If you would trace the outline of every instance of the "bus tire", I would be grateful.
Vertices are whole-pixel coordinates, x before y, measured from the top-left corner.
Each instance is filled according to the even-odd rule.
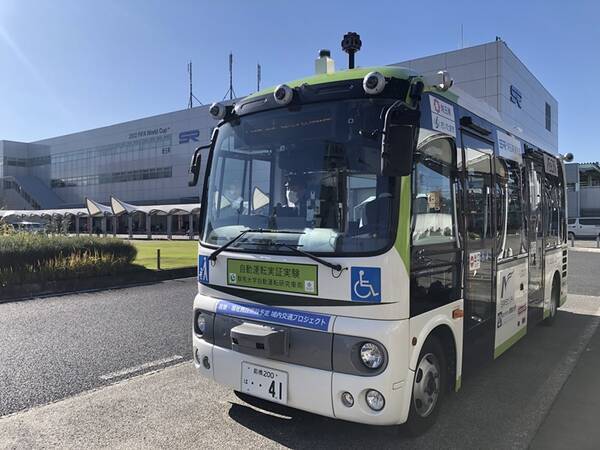
[[[560,304],[560,281],[558,275],[555,275],[553,281],[551,294],[550,305],[550,313],[546,319],[543,322],[544,325],[549,326],[553,325],[555,321],[557,314],[558,308]]]
[[[434,424],[447,389],[448,366],[447,358],[442,345],[436,336],[429,336],[421,350],[417,364],[411,392],[409,416],[404,428],[409,436],[420,436]]]

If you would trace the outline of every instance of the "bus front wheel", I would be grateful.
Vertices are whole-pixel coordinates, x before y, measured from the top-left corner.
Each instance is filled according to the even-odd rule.
[[[419,357],[414,377],[412,391],[409,417],[404,427],[410,436],[417,436],[425,432],[435,423],[447,386],[448,367],[445,352],[437,336],[430,336],[424,344]]]

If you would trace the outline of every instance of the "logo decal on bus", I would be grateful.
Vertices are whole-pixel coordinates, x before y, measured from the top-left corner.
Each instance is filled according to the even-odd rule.
[[[372,302],[376,303],[381,302],[381,272],[380,268],[370,267],[351,267],[351,297],[352,301],[357,301]]]
[[[209,265],[210,267],[208,256],[199,255],[198,264],[198,282],[205,283],[209,283]]]

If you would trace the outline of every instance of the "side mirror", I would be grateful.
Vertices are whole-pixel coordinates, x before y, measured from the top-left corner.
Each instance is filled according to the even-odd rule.
[[[201,166],[201,151],[209,148],[211,153],[216,141],[218,134],[218,128],[215,128],[212,135],[210,143],[206,145],[198,147],[195,151],[192,157],[189,170],[189,173],[192,174],[192,179],[188,182],[188,186],[196,186],[199,178]]]
[[[192,174],[192,179],[188,182],[188,186],[196,186],[198,181],[199,176],[201,167],[201,155],[200,151],[207,147],[203,146],[204,147],[198,147],[194,153],[191,160],[189,172]]]
[[[383,176],[388,176],[399,177],[411,174],[413,157],[417,144],[420,115],[420,111],[409,107],[404,102],[397,102],[389,108],[386,112],[381,152],[381,172]]]

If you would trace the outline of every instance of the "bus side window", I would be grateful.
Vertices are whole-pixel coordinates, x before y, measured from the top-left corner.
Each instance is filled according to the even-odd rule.
[[[545,247],[553,247],[557,245],[562,241],[561,236],[561,214],[564,215],[564,212],[561,213],[561,203],[563,203],[560,197],[560,193],[562,186],[557,177],[547,174],[543,185],[543,189],[545,201],[544,210],[544,217],[545,221],[544,225]]]
[[[453,143],[450,139],[444,138],[435,140],[427,144],[417,152],[413,177],[411,290],[411,316],[415,316],[456,300],[460,294],[460,250],[458,249],[456,232],[455,197],[456,151]]]
[[[523,205],[524,199],[522,177],[522,169],[518,162],[509,160],[496,159],[496,176],[498,193],[496,206],[497,210],[497,251],[498,259],[510,258],[526,252],[525,219],[523,215]],[[502,171],[497,170],[500,163],[503,167]]]

